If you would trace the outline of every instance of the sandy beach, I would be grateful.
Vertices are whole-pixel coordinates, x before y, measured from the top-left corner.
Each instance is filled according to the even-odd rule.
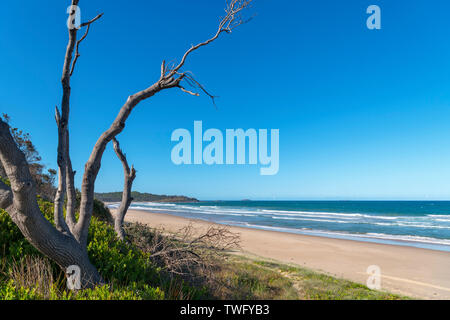
[[[242,253],[302,266],[334,276],[365,284],[368,278],[367,268],[372,265],[380,266],[382,278],[381,285],[383,290],[423,299],[450,299],[450,253],[411,247],[389,245],[302,235],[237,227],[229,227],[231,231],[241,234],[241,241]],[[129,210],[125,221],[143,223],[153,227],[163,227],[169,231],[176,231],[190,223],[199,228],[205,228],[212,223],[200,220],[195,220],[164,214],[133,210]]]

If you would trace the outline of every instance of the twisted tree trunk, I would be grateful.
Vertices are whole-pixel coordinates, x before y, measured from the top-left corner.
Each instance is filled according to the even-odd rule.
[[[133,200],[131,196],[132,188],[133,183],[136,177],[136,171],[133,166],[130,168],[127,160],[125,155],[122,151],[119,143],[115,137],[113,140],[113,146],[116,154],[120,160],[123,166],[124,172],[124,185],[121,203],[117,211],[113,214],[114,224],[115,229],[117,236],[120,240],[125,240],[125,232],[123,226],[125,216]]]
[[[60,232],[44,217],[39,208],[37,201],[36,188],[24,155],[17,146],[10,132],[9,126],[0,119],[0,160],[4,167],[7,175],[11,183],[11,188],[0,182],[0,204],[1,208],[6,210],[27,240],[37,249],[42,253],[54,261],[64,270],[73,265],[79,266],[81,270],[81,284],[82,288],[88,288],[104,282],[94,266],[90,262],[86,251],[75,239],[72,235]]]
[[[103,133],[97,141],[94,147],[90,157],[85,166],[85,171],[83,176],[81,192],[80,217],[73,231],[75,238],[83,245],[87,245],[88,232],[93,210],[95,184],[101,165],[101,161],[106,147],[111,140],[124,130],[126,121],[133,109],[137,106],[139,102],[152,96],[164,89],[176,87],[179,82],[173,79],[169,80],[159,81],[147,89],[129,97],[127,101],[122,107],[118,115],[108,130]]]

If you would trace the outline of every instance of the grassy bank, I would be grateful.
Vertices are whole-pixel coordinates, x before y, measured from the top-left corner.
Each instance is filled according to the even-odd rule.
[[[226,292],[225,297],[233,299],[273,299],[290,300],[294,299],[311,300],[399,300],[408,298],[384,292],[372,290],[363,285],[346,280],[333,277],[304,268],[271,261],[238,256],[235,256],[230,259],[229,265],[224,270],[223,277],[231,279],[233,292]]]
[[[199,235],[190,226],[173,235],[160,230],[151,229],[143,225],[131,224],[127,226],[128,242],[118,241],[108,220],[108,212],[101,203],[97,203],[89,235],[88,252],[91,260],[98,269],[108,284],[93,290],[73,292],[67,290],[64,274],[59,267],[44,257],[25,240],[6,212],[0,210],[0,299],[105,300],[129,299],[133,300],[150,299],[325,299],[402,299],[402,297],[383,292],[373,291],[362,285],[325,275],[303,268],[233,254],[229,251],[236,247],[237,237],[223,228],[213,228]],[[52,204],[44,201],[40,201],[41,208],[48,220],[52,221]]]

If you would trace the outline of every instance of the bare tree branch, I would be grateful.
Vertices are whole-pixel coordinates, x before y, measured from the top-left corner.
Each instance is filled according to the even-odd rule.
[[[71,92],[70,81],[80,54],[79,49],[80,44],[87,36],[89,32],[91,24],[102,17],[103,13],[97,16],[88,22],[81,24],[80,28],[87,27],[85,34],[77,41],[77,36],[78,30],[75,28],[69,30],[69,40],[66,52],[62,79],[63,95],[60,114],[58,109],[56,112],[56,119],[58,127],[58,186],[55,198],[55,208],[54,213],[55,219],[55,223],[58,229],[67,233],[72,232],[76,224],[75,213],[76,199],[74,179],[75,173],[72,168],[70,156],[69,140],[69,126],[70,100]],[[65,196],[67,194],[66,220],[64,220],[64,213],[63,208]],[[79,0],[72,0],[72,6],[78,5]]]
[[[161,79],[171,78],[179,74],[178,80],[184,80],[190,84],[191,86],[199,89],[204,92],[211,99],[215,107],[215,99],[217,96],[210,94],[202,84],[196,80],[191,73],[187,72],[180,73],[179,71],[184,65],[189,55],[194,51],[209,44],[219,38],[221,33],[230,33],[239,26],[251,20],[249,19],[245,20],[241,15],[242,11],[250,6],[253,0],[231,0],[227,5],[225,9],[226,14],[224,18],[222,18],[219,24],[218,29],[214,36],[207,40],[191,47],[190,49],[186,51],[178,65],[168,70],[163,62],[161,74]],[[199,96],[199,94],[185,89],[181,84],[177,86],[184,92],[194,96]]]
[[[184,86],[179,85],[179,88],[184,92],[191,95],[199,97],[197,96],[201,96],[199,95],[201,94],[193,92],[188,90],[183,87]]]
[[[216,264],[222,264],[227,252],[240,248],[240,235],[232,232],[226,227],[222,226],[212,225],[206,228],[195,228],[192,223],[185,227],[173,233],[167,231],[163,229],[151,229],[144,225],[137,223],[129,223],[126,228],[131,242],[144,252],[150,253],[150,260],[156,265],[170,274],[180,276],[186,276],[187,280],[191,280],[197,278],[204,278],[213,279]]]
[[[100,13],[102,14],[99,14],[94,18],[87,22],[81,24],[80,27],[80,28],[83,27],[88,26],[100,19],[103,15],[105,13]]]
[[[204,92],[208,97],[210,97],[214,105],[215,106],[216,106],[215,99],[219,96],[215,96],[208,92],[202,84],[195,79],[193,75],[189,72],[185,72],[181,75],[183,75],[183,79],[192,87],[197,88]],[[187,93],[191,93],[190,92],[185,90],[181,85],[177,86],[183,91]],[[197,93],[193,95],[199,96],[199,94]]]
[[[80,28],[81,27],[83,27],[87,26],[85,33],[77,42],[76,45],[76,50],[74,59],[72,65],[70,73],[70,76],[72,76],[78,59],[81,55],[79,52],[79,47],[82,41],[85,40],[89,32],[91,24],[98,20],[99,19],[103,16],[103,13],[100,14],[95,17],[95,18],[90,21],[86,23],[81,24]]]
[[[69,156],[69,150],[67,149],[69,116],[70,110],[70,101],[71,89],[70,85],[71,71],[71,67],[77,36],[77,28],[68,29],[69,38],[65,56],[61,81],[63,91],[63,95],[61,105],[61,113],[58,109],[55,116],[58,128],[58,146],[57,153],[58,175],[58,184],[54,202],[54,217],[56,226],[60,231],[67,232],[71,232],[64,219],[64,204],[67,180],[66,179],[66,172],[67,160]],[[78,5],[79,0],[72,0],[72,8]],[[69,14],[74,16],[75,12],[74,11]]]
[[[134,181],[136,177],[136,171],[132,165],[130,170],[126,156],[121,149],[119,143],[116,138],[113,138],[113,146],[116,154],[123,166],[124,172],[124,184],[122,198],[121,203],[117,211],[113,215],[115,230],[117,235],[120,240],[125,240],[125,232],[123,226],[125,216],[133,199],[131,195],[132,187]]]
[[[194,51],[200,48],[209,44],[217,39],[223,32],[227,33],[231,33],[233,29],[244,23],[248,21],[243,19],[240,13],[251,5],[252,0],[232,0],[226,4],[228,5],[225,10],[226,14],[224,18],[222,18],[219,24],[218,29],[215,35],[211,38],[192,47],[186,51],[178,65],[169,72],[168,78],[173,77],[184,65],[189,55]]]
[[[241,12],[250,6],[253,0],[231,0],[227,4],[225,11],[226,15],[220,22],[216,34],[211,38],[191,48],[186,52],[178,65],[168,70],[164,61],[161,66],[161,76],[159,80],[148,88],[129,96],[126,102],[120,110],[118,115],[109,128],[99,137],[85,166],[85,171],[83,177],[81,192],[80,217],[73,231],[74,235],[79,242],[83,244],[87,244],[88,233],[92,212],[94,200],[95,182],[101,166],[102,157],[108,143],[124,130],[128,117],[136,106],[141,102],[153,96],[161,91],[172,88],[178,88],[184,79],[188,79],[198,86],[201,90],[213,98],[193,77],[179,71],[184,65],[188,56],[194,51],[209,44],[218,38],[221,33],[231,33],[233,29],[245,22],[242,18]]]

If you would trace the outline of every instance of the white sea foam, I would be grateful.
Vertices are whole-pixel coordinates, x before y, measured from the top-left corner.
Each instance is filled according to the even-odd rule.
[[[374,219],[391,220],[395,220],[399,217],[389,216],[370,215],[358,213],[338,213],[328,212],[306,211],[301,211],[267,210],[262,210],[263,213],[279,215],[305,216],[309,215],[314,216],[339,217],[342,219],[354,219],[363,217],[364,218]]]
[[[321,230],[315,230],[303,228],[301,229],[288,228],[278,227],[264,226],[246,223],[246,227],[285,232],[327,236],[331,237],[346,238],[350,239],[354,238],[363,239],[378,239],[392,241],[416,242],[428,244],[434,244],[441,245],[450,246],[450,239],[440,239],[428,237],[405,235],[395,235],[380,233],[376,233],[358,234],[343,232],[337,232]]]
[[[272,219],[281,220],[289,220],[306,221],[323,222],[342,223],[353,223],[353,222],[338,220],[317,219],[302,218],[298,218],[280,217],[272,217]]]
[[[133,203],[131,209],[168,213],[214,221],[232,225],[238,225],[255,228],[285,232],[302,233],[341,238],[346,238],[376,241],[376,240],[432,244],[450,246],[450,239],[440,239],[432,237],[440,230],[450,230],[450,215],[430,215],[417,216],[411,215],[397,216],[355,213],[279,210],[243,207],[241,208],[209,205],[170,204],[162,203],[146,202],[144,203]],[[340,231],[329,231],[321,228],[329,228],[331,223],[336,225],[332,228]],[[109,205],[110,208],[117,208],[120,204],[114,203]],[[413,233],[409,235],[402,235],[388,234],[391,233]],[[273,226],[274,223],[279,224],[286,224],[283,226]],[[278,221],[272,223],[267,219]],[[231,219],[225,219],[227,215]],[[429,234],[433,236],[422,236]],[[320,228],[320,223],[324,224]],[[380,232],[370,232],[376,230]],[[365,230],[365,233],[359,230]]]
[[[449,218],[450,220],[450,215],[427,215],[428,217],[441,218]]]

